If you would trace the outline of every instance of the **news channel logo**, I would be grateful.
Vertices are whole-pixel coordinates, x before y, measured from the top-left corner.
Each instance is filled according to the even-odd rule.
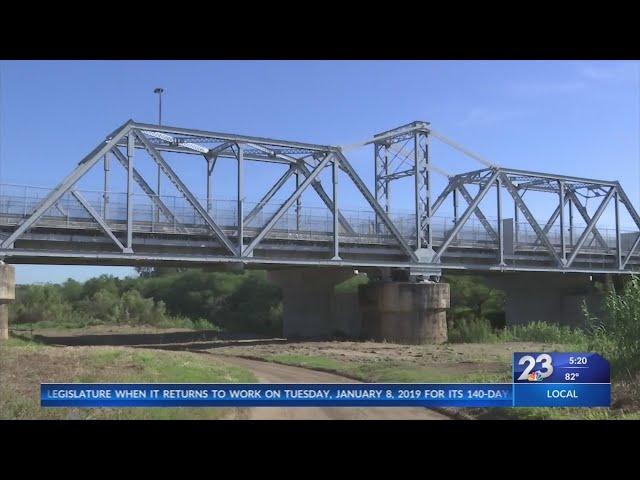
[[[610,383],[610,367],[606,359],[593,352],[513,352],[513,382],[529,384],[541,383]]]
[[[523,355],[518,361],[518,366],[525,366],[525,367],[517,378],[518,381],[540,382],[552,375],[554,370],[553,363],[553,358],[548,354],[544,353],[536,356],[530,355]],[[538,364],[539,364],[539,369],[533,370]]]

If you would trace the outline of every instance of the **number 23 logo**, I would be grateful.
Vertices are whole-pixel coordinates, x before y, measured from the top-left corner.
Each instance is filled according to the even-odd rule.
[[[534,360],[534,357],[530,355],[523,356],[518,363],[520,365],[528,364],[522,373],[517,380],[526,380],[533,369],[537,363],[541,363],[541,367],[540,374],[543,379],[548,377],[552,375],[553,371],[552,361],[552,357],[548,354],[540,354]]]

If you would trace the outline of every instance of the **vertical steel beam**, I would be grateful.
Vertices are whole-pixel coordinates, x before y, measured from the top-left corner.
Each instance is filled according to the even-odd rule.
[[[421,224],[422,212],[420,195],[421,191],[420,178],[420,160],[419,137],[419,133],[416,132],[413,139],[414,143],[414,190],[415,225],[416,235],[415,239],[416,245],[416,249],[422,248],[422,226]]]
[[[333,218],[333,256],[332,260],[340,260],[339,249],[339,227],[338,204],[338,180],[339,166],[337,157],[334,156],[332,162],[333,201],[333,210],[332,214]]]
[[[108,153],[106,153],[103,160],[104,166],[104,172],[103,195],[103,210],[102,215],[105,220],[107,219],[108,215],[109,191],[109,169],[110,171],[109,158]]]
[[[380,176],[379,157],[380,145],[374,142],[374,193],[376,201],[380,202],[380,193],[381,189],[380,182]],[[379,223],[377,215],[375,217],[375,233],[379,234]]]
[[[574,242],[574,232],[573,211],[573,203],[570,198],[568,202],[569,210],[569,245],[572,249],[573,248]]]
[[[453,219],[454,227],[457,225],[458,221],[458,192],[457,188],[453,188],[453,207],[454,221]],[[446,231],[445,234],[446,236]]]
[[[519,227],[519,210],[518,206],[514,201],[514,244],[518,245]]]
[[[498,229],[498,235],[499,257],[499,265],[505,265],[504,258],[504,237],[503,233],[502,212],[501,189],[501,180],[499,176],[496,180],[496,184],[497,196],[496,200],[498,223],[497,227]]]
[[[563,181],[559,181],[559,202],[558,209],[559,207],[560,226],[560,235],[561,253],[561,257],[566,263],[566,254],[565,231],[564,211],[565,199],[565,185]]]
[[[212,156],[206,156],[207,181],[206,185],[207,205],[207,212],[211,215],[212,205],[212,173],[214,161]]]
[[[458,214],[458,191],[456,187],[453,191],[453,209],[454,221],[454,225],[457,224]]]
[[[385,213],[389,214],[390,210],[390,180],[385,179],[383,186],[384,198],[384,207]],[[389,175],[389,150],[386,146],[384,149],[383,166],[384,164],[384,175],[387,176]]]
[[[428,247],[432,248],[432,236],[431,219],[432,215],[431,206],[431,186],[429,149],[429,138],[428,134],[424,133],[422,134],[425,140],[424,153],[424,169],[425,167],[424,179],[426,191],[425,194],[425,213],[427,220],[427,231],[426,239]]]
[[[158,199],[160,199],[161,191],[161,168],[158,164],[157,169],[157,186],[156,193],[158,197]],[[156,223],[160,223],[160,210],[156,205],[155,219]]]
[[[238,165],[237,172],[237,208],[238,256],[241,256],[244,249],[244,213],[243,211],[245,195],[244,188],[244,159],[243,144],[237,144],[237,161]]]
[[[617,189],[614,194],[615,216],[615,223],[616,245],[616,258],[618,270],[623,268],[622,257],[621,232],[620,225],[619,202],[619,197]]]
[[[135,146],[135,138],[132,130],[130,131],[127,138],[127,239],[126,248],[129,254],[132,252],[133,222],[134,206],[133,193],[133,166]]]
[[[296,231],[299,231],[301,226],[301,207],[302,209],[301,201],[301,197],[296,198]],[[296,191],[300,186],[300,173],[296,171],[295,176],[295,185]]]

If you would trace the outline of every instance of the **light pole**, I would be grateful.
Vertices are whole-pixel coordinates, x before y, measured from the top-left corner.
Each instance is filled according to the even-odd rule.
[[[158,87],[154,89],[154,93],[158,95],[158,125],[161,126],[162,124],[162,93],[164,92],[163,88]],[[161,169],[159,164],[157,167],[157,189],[156,194],[158,198],[160,198],[161,176]],[[156,223],[159,223],[160,219],[160,212],[159,208],[156,208],[155,217]]]
[[[159,102],[158,107],[158,125],[161,126],[162,124],[162,93],[164,92],[163,88],[154,88],[154,93],[158,94],[158,98]]]

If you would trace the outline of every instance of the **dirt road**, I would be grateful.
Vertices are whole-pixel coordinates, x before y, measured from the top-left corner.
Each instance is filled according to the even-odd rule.
[[[288,420],[351,420],[393,420],[397,419],[416,420],[446,420],[450,417],[424,408],[414,407],[346,407],[341,408],[301,407],[282,408],[274,407],[243,408],[237,418],[247,419]],[[250,370],[258,379],[260,383],[361,383],[354,380],[332,374],[296,367],[229,356],[224,355],[224,361]]]

